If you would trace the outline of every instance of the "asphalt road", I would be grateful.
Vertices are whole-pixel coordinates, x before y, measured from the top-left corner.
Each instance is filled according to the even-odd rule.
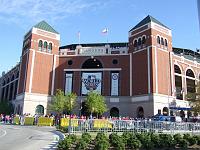
[[[0,150],[52,150],[56,149],[56,145],[60,137],[61,139],[62,137],[62,135],[58,132],[56,131],[54,127],[44,127],[30,126],[26,126],[6,125],[0,125]]]

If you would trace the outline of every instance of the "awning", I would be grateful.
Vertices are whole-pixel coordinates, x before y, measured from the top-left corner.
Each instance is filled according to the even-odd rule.
[[[192,108],[182,107],[169,107],[169,109],[180,110],[192,110]]]

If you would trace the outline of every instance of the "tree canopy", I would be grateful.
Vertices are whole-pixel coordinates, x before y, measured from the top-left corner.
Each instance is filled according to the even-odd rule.
[[[77,95],[74,93],[68,93],[65,97],[65,103],[64,108],[68,113],[72,113],[71,112],[75,106],[76,105],[76,101]]]
[[[65,97],[64,92],[62,90],[58,89],[56,92],[56,94],[53,98],[51,103],[49,104],[50,110],[55,111],[57,113],[62,113],[64,109]]]
[[[75,105],[76,99],[77,98],[76,94],[72,93],[68,93],[66,96],[62,90],[58,89],[56,92],[56,94],[53,98],[52,102],[49,105],[51,111],[55,111],[57,113],[62,113],[66,110],[68,113],[71,112]]]
[[[88,112],[92,113],[91,114],[95,113],[93,114],[101,115],[105,112],[107,111],[107,106],[105,102],[105,98],[101,95],[100,94],[93,91],[92,91],[90,92],[89,92],[86,98],[85,104],[87,108]]]
[[[7,101],[0,101],[0,114],[7,114],[8,115],[13,113],[14,111],[13,105]]]

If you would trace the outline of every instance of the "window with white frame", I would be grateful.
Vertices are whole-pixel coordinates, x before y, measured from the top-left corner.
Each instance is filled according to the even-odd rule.
[[[38,47],[41,52],[42,50],[43,43],[42,40],[39,40]]]

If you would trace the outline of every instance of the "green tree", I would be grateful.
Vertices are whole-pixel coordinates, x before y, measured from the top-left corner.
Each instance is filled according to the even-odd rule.
[[[65,105],[65,100],[66,98],[63,91],[59,89],[56,91],[56,95],[54,96],[52,101],[49,105],[51,111],[55,111],[57,113],[62,113],[64,111]]]
[[[194,114],[200,113],[200,82],[198,82],[197,85],[195,85],[194,89],[195,87],[196,91],[192,93],[193,92],[188,92],[186,96],[186,97],[189,102],[193,112],[194,112]]]
[[[67,110],[68,114],[69,112],[70,114],[76,105],[76,101],[77,95],[74,93],[68,93],[65,97],[65,102],[64,109]]]
[[[98,93],[92,91],[88,93],[85,103],[86,106],[89,113],[90,111],[91,115],[94,113],[98,115],[102,115],[103,113],[107,111],[107,106],[105,102],[105,98],[101,95]]]
[[[13,105],[11,103],[7,101],[0,101],[0,114],[7,114],[8,115],[13,113],[14,111]]]

